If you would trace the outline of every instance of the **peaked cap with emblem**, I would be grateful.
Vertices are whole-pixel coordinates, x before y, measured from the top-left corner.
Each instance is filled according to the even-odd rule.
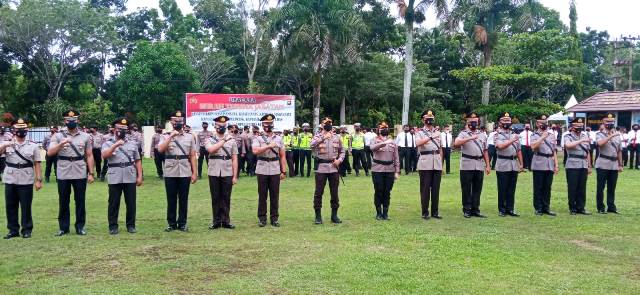
[[[330,117],[326,117],[321,120],[321,124],[332,124],[333,122],[331,118]]]
[[[379,123],[378,126],[379,129],[388,128],[390,127],[388,126],[387,122],[383,121]]]
[[[510,113],[509,112],[505,112],[500,115],[499,120],[506,119],[512,119],[512,117]]]
[[[479,117],[476,112],[469,112],[464,115],[464,119],[469,120],[479,120]]]
[[[574,117],[572,121],[570,122],[573,124],[584,124],[584,119],[580,117]]]
[[[185,115],[182,111],[178,110],[174,112],[169,116],[172,118],[181,118],[185,117]]]
[[[28,127],[28,123],[26,119],[22,118],[19,118],[13,122],[13,126],[15,129],[19,129],[26,128]]]
[[[130,120],[128,118],[124,117],[120,117],[118,118],[112,122],[111,126],[113,126],[120,125],[129,127],[131,124]]]
[[[612,113],[608,113],[604,116],[603,121],[611,122],[614,122],[615,120],[615,115]]]
[[[63,117],[66,118],[77,118],[80,114],[80,113],[72,109],[70,109],[63,113]]]
[[[267,114],[262,117],[261,117],[260,121],[263,122],[273,122],[273,121],[275,118],[276,117],[272,114]]]
[[[219,123],[227,124],[230,119],[229,117],[225,116],[219,116],[214,119],[214,122]]]
[[[429,109],[430,110],[426,110],[422,112],[421,117],[421,118],[425,119],[426,118],[434,118],[435,114],[435,112],[434,111]]]
[[[538,121],[546,121],[548,120],[548,116],[544,114],[537,116],[536,119]]]

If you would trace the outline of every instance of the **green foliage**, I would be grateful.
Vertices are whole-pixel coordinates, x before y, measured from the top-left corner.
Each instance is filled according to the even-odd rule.
[[[479,67],[470,67],[459,70],[454,70],[449,73],[457,78],[467,82],[479,83],[486,80],[502,84],[520,88],[541,89],[548,88],[560,84],[567,84],[572,83],[572,76],[555,73],[537,73],[525,67],[513,66],[492,66],[487,68]]]
[[[81,115],[81,124],[88,127],[91,126],[95,126],[102,129],[109,124],[118,116],[112,110],[112,102],[104,99],[100,97],[98,97],[93,100],[86,102],[78,108]]]
[[[72,106],[64,100],[60,98],[55,98],[53,99],[48,99],[44,104],[36,105],[33,108],[35,114],[39,114],[39,117],[36,118],[38,122],[47,126],[57,125],[61,125],[62,122],[61,115]]]
[[[479,106],[476,110],[479,114],[487,117],[489,121],[496,121],[499,116],[508,111],[514,119],[514,123],[521,123],[530,122],[540,115],[551,115],[563,110],[563,107],[557,104],[540,99],[533,99],[522,102],[506,102],[495,104]]]

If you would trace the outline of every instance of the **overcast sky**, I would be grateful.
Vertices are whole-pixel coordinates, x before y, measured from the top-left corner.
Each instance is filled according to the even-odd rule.
[[[612,38],[618,37],[621,35],[632,35],[636,36],[640,35],[640,20],[638,14],[640,11],[640,0],[577,0],[578,16],[578,28],[581,32],[585,31],[587,26],[600,31],[607,30]],[[569,21],[569,0],[538,0],[546,6],[552,8],[560,13],[562,21],[568,25]],[[158,0],[128,0],[127,6],[130,11],[140,7],[151,7],[158,8]],[[193,12],[188,0],[176,0],[183,13],[185,14]],[[258,0],[248,0],[255,2]]]

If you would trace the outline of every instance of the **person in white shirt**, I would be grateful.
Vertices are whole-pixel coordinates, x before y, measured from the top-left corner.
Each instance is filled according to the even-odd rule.
[[[564,139],[566,135],[570,134],[570,130],[569,132],[566,128],[563,128],[564,132],[562,134],[560,144],[562,148],[563,152],[563,165],[566,165],[567,159],[567,154],[566,149],[564,145]]]
[[[490,132],[488,136],[488,142],[487,140],[488,147],[488,151],[492,170],[495,170],[495,166],[497,157],[497,151],[495,145],[494,138],[497,132],[496,132],[494,128],[494,131]]]
[[[590,162],[593,168],[594,160],[594,154],[596,154],[596,159],[597,157],[597,153],[596,136],[596,132],[591,129],[591,127],[586,127],[586,129],[585,129],[589,137],[590,141]]]
[[[627,133],[627,129],[624,127],[617,127],[617,131],[620,133],[621,143],[621,152],[622,154],[623,166],[626,166],[628,161],[628,146],[629,136]]]
[[[416,147],[415,142],[415,135],[411,132],[411,128],[408,124],[403,126],[403,131],[398,134],[396,138],[395,142],[399,149],[400,167],[401,170],[404,169],[406,175],[413,171],[413,167],[414,157]]]
[[[638,163],[640,160],[640,125],[635,124],[631,126],[633,130],[628,132],[628,140],[627,148],[629,152],[629,169],[638,169]]]
[[[520,133],[519,136],[524,165],[524,169],[531,170],[531,162],[533,154],[531,147],[531,137],[532,133],[530,129],[531,128],[528,122],[525,126],[525,130]]]
[[[449,125],[445,125],[444,128],[443,132],[441,132],[441,142],[443,153],[443,158],[442,156],[443,163],[446,167],[446,174],[450,174],[450,165],[451,147],[453,146],[451,130],[451,126]]]
[[[372,152],[370,148],[370,144],[371,145],[373,140],[377,137],[377,130],[376,130],[369,128],[365,128],[366,132],[364,135],[365,146],[365,150],[367,169],[371,169],[372,161]],[[368,172],[367,175],[368,177]]]

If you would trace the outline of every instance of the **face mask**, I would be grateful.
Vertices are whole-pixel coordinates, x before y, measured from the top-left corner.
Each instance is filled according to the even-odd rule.
[[[232,133],[234,134],[238,134],[239,131],[237,130],[233,130]]]
[[[305,132],[309,132],[309,129],[307,128],[303,128],[304,133]]]
[[[217,128],[217,132],[220,134],[224,134],[226,131],[226,127],[222,126],[218,127]]]
[[[325,124],[323,127],[324,130],[327,131],[331,131],[332,129],[332,125],[328,124]]]
[[[163,130],[156,130],[156,133],[160,134],[162,131]]]
[[[633,130],[636,131],[640,128],[637,127],[633,127]]]
[[[476,130],[478,125],[478,122],[470,122],[468,125],[471,130]]]
[[[548,128],[547,124],[541,124],[540,127],[541,130],[546,130]]]
[[[127,132],[127,130],[121,129],[119,130],[118,131],[118,139],[125,139]]]
[[[266,132],[271,132],[273,128],[273,126],[263,126],[263,130]]]
[[[356,133],[357,132],[360,132],[361,129],[359,128],[355,128]]]
[[[293,132],[293,134],[294,136],[298,134],[298,132]]]
[[[504,129],[509,129],[511,127],[511,123],[502,123]]]
[[[177,131],[181,131],[183,127],[183,124],[181,123],[175,123],[174,125],[174,129]]]
[[[389,129],[385,129],[387,128],[383,129],[380,129],[380,134],[383,136],[388,136],[389,134]]]
[[[606,125],[605,125],[607,129],[611,130],[615,128],[615,125],[613,124],[608,124]]]
[[[425,119],[424,122],[426,125],[433,125],[434,120],[432,119]]]
[[[575,127],[574,130],[575,128],[575,132],[579,133],[583,131],[583,128],[581,127]]]
[[[72,129],[78,128],[77,127],[77,122],[75,121],[71,121],[66,123],[67,128]]]
[[[407,133],[411,130],[408,129],[404,129],[404,132]]]
[[[530,127],[525,127],[525,130],[530,130]]]
[[[208,128],[208,126],[206,125],[201,126],[203,127],[203,130],[207,130]]]
[[[20,138],[22,138],[26,137],[27,133],[27,130],[20,130],[16,131],[16,136]]]

